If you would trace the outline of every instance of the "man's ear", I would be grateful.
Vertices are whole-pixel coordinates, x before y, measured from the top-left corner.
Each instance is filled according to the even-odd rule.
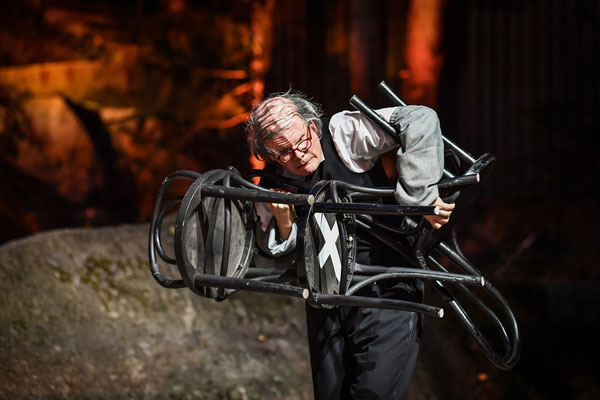
[[[317,137],[319,140],[320,141],[322,134],[323,133],[319,131],[317,126],[315,122],[313,120],[309,121],[309,122],[312,134],[317,136]]]

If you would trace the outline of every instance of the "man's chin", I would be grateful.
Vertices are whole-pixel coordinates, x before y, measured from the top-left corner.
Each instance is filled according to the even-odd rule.
[[[316,169],[313,164],[314,164],[312,159],[311,161],[310,161],[303,165],[301,165],[295,168],[296,174],[300,175],[305,176],[312,174]]]

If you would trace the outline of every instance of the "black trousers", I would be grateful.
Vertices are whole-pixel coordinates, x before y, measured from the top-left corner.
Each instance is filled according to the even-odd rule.
[[[421,315],[417,313],[383,309],[356,307],[343,307],[331,309],[314,308],[307,304],[306,312],[310,355],[315,399],[406,399],[418,353],[421,333]],[[423,298],[423,282],[414,280],[404,281],[382,281],[375,285],[363,288],[355,294],[363,296],[398,299],[421,302]],[[362,263],[376,265],[393,265],[393,260],[381,253],[372,253],[360,253],[356,258]]]

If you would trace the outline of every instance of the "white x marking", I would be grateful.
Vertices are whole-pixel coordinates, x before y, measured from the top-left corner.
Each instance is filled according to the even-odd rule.
[[[334,220],[333,227],[330,227],[325,214],[321,213],[315,213],[314,216],[317,224],[323,236],[325,242],[319,253],[319,261],[320,267],[322,270],[328,258],[331,258],[335,275],[339,283],[341,276],[341,263],[337,249],[336,242],[339,236],[339,230],[337,224],[337,220]]]

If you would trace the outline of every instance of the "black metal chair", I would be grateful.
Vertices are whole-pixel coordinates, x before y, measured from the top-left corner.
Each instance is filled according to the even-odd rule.
[[[299,297],[315,307],[355,306],[385,308],[414,311],[438,318],[443,317],[443,309],[435,306],[392,299],[381,299],[359,296],[355,294],[362,287],[387,279],[418,278],[428,281],[477,342],[488,359],[500,369],[510,369],[517,363],[520,352],[519,329],[513,313],[504,297],[466,258],[459,247],[454,225],[469,214],[471,202],[481,182],[487,178],[495,159],[491,154],[485,154],[476,159],[444,137],[447,160],[443,178],[437,185],[445,202],[455,202],[456,207],[449,223],[437,230],[424,222],[423,215],[437,213],[437,208],[430,206],[413,207],[381,203],[387,198],[393,197],[393,188],[365,188],[338,181],[321,181],[313,187],[262,171],[254,171],[244,179],[235,168],[209,171],[203,174],[190,171],[178,171],[166,178],[159,190],[150,227],[149,258],[151,272],[159,284],[167,288],[188,288],[200,296],[223,300],[240,289]],[[274,202],[300,206],[295,262],[289,259],[284,263],[264,259],[255,243],[257,216],[253,202]],[[398,254],[400,268],[358,264],[355,259],[357,226]],[[175,225],[173,259],[164,249],[161,228],[165,214],[179,203]],[[391,135],[397,134],[391,126],[355,96],[350,103]],[[169,189],[174,182],[184,178],[191,183],[184,196],[169,196]],[[168,278],[160,269],[157,254],[164,263],[176,266],[180,279]],[[248,179],[257,175],[271,187],[279,187],[295,193],[279,193],[251,183]],[[395,105],[402,106],[402,102],[383,81],[379,88]],[[397,216],[402,218],[402,224],[386,223],[375,215]],[[475,320],[485,327],[478,330]]]

